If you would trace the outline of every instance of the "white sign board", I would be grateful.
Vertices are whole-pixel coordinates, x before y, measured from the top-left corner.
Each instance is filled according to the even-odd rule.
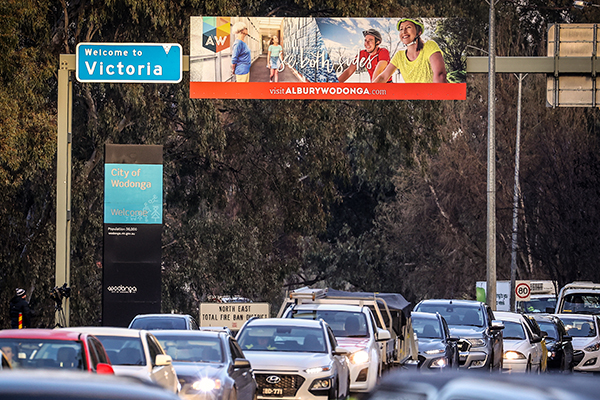
[[[516,301],[530,301],[531,291],[531,285],[530,281],[516,281],[515,284],[515,297]]]
[[[233,330],[239,330],[246,321],[252,317],[266,318],[270,317],[270,303],[200,303],[200,327],[227,327]]]
[[[496,303],[496,310],[501,311],[510,311],[510,281],[497,281],[496,294],[497,298]],[[485,302],[485,292],[487,288],[485,281],[476,281],[476,287],[480,289],[482,294],[480,299],[477,295],[479,301]]]

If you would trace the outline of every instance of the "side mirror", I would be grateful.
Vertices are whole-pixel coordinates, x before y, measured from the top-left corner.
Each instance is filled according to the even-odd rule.
[[[541,331],[541,336],[544,338],[548,337],[548,333],[545,331]]]
[[[449,337],[448,336],[447,341],[453,343],[457,343],[460,339],[459,337]]]
[[[251,368],[251,365],[249,360],[240,358],[236,358],[233,363],[233,367],[237,369],[246,369]]]
[[[532,336],[531,343],[540,343],[543,339],[544,338],[538,335],[535,334]]]
[[[565,335],[564,337],[563,335],[563,340],[566,342],[572,342],[572,338],[573,339],[571,336]]]
[[[377,341],[382,341],[391,339],[391,335],[389,331],[388,330],[380,329],[378,328],[376,340],[377,338]]]
[[[346,356],[350,354],[350,352],[348,349],[341,347],[337,346],[333,352],[334,355],[346,355]]]
[[[109,364],[103,363],[98,363],[96,366],[96,373],[99,374],[113,374],[114,376],[114,371],[113,367]]]
[[[171,356],[163,354],[158,354],[155,359],[155,363],[154,366],[163,366],[172,364],[172,360]]]
[[[502,321],[498,320],[493,320],[491,325],[490,328],[492,331],[496,331],[503,330],[505,327],[504,323]]]

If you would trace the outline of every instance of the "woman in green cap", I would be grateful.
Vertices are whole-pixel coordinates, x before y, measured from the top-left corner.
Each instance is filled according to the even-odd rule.
[[[435,42],[431,40],[424,42],[421,37],[424,31],[424,26],[420,19],[403,18],[398,21],[397,26],[399,33],[401,42],[406,46],[405,50],[398,51],[394,56],[384,71],[375,78],[373,82],[387,82],[395,71],[399,70],[403,78],[406,83],[447,83],[445,66],[443,56],[439,47]]]

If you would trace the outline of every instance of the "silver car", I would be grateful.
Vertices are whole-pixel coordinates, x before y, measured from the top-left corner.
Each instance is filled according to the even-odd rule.
[[[268,399],[277,398],[296,399],[319,398],[335,399],[348,397],[350,378],[347,355],[349,351],[338,346],[333,332],[324,320],[272,319],[249,319],[238,333],[237,339],[245,355],[250,361],[255,372],[255,376],[258,386],[258,398]]]

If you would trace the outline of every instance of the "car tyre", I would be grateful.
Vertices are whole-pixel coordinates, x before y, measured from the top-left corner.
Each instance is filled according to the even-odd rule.
[[[532,369],[531,358],[529,358],[527,363],[525,372],[527,373],[531,373],[532,371]]]

